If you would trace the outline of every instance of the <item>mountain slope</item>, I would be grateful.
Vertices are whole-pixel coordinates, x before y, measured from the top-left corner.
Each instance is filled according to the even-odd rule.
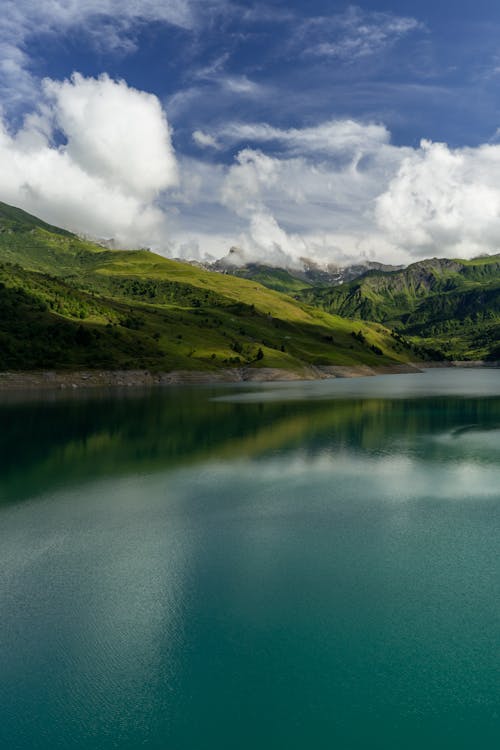
[[[348,318],[377,321],[397,330],[428,347],[438,348],[449,358],[491,358],[496,356],[500,335],[500,254],[468,261],[460,260],[432,259],[416,263],[403,270],[387,274],[371,272],[352,282],[337,288],[308,290],[300,293],[300,298],[325,310]]]
[[[271,289],[291,294],[313,287],[327,287],[336,286],[352,280],[363,275],[370,270],[376,270],[385,273],[402,268],[369,261],[361,264],[342,267],[334,264],[321,265],[307,258],[301,258],[297,265],[284,267],[255,262],[249,262],[240,248],[232,247],[227,256],[207,266],[208,270],[213,270],[239,277],[257,281]]]
[[[100,368],[201,369],[243,365],[262,366],[299,370],[306,364],[388,364],[416,359],[418,354],[381,325],[352,323],[250,281],[207,271],[185,263],[172,261],[145,250],[131,251],[109,250],[52,227],[16,209],[0,203],[0,369],[12,369],[96,367]]]
[[[291,273],[289,269],[266,266],[265,264],[250,263],[240,267],[233,267],[223,271],[233,276],[250,280],[255,281],[273,290],[289,294],[298,292],[313,286],[313,282],[309,281],[301,276]],[[217,270],[216,263],[213,270]]]

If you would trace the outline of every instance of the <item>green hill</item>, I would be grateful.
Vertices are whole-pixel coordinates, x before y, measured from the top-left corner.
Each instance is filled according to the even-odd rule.
[[[299,370],[305,365],[392,364],[426,356],[392,337],[391,332],[378,323],[353,323],[251,281],[208,271],[183,263],[172,261],[145,250],[129,251],[109,250],[51,226],[15,208],[0,203],[0,369],[85,368],[176,370],[208,370],[220,367],[249,365]]]
[[[313,283],[305,279],[292,274],[288,269],[267,266],[263,264],[254,263],[250,263],[240,267],[235,267],[228,271],[231,275],[255,281],[271,289],[289,294],[296,293],[313,286]]]
[[[432,259],[413,264],[404,270],[388,273],[370,272],[350,283],[335,288],[307,290],[298,293],[301,300],[318,306],[327,311],[347,318],[376,321],[396,330],[416,343],[438,351],[447,358],[466,359],[498,359],[500,352],[500,254],[468,261],[460,260]]]

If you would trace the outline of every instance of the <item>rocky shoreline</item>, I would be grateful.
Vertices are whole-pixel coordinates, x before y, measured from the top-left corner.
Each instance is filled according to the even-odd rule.
[[[431,362],[372,367],[366,365],[326,366],[309,366],[300,371],[290,371],[272,368],[231,368],[208,372],[196,371],[153,372],[146,370],[126,370],[108,371],[104,370],[60,371],[53,370],[18,372],[0,372],[0,391],[45,390],[74,390],[82,388],[111,387],[132,387],[254,382],[291,381],[340,378],[368,377],[383,374],[405,374],[422,372],[422,369],[437,367],[499,367],[499,362],[472,362]]]

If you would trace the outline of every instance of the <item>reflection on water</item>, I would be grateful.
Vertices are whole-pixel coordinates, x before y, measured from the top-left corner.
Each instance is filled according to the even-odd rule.
[[[424,375],[299,384],[79,394],[24,402],[5,399],[0,406],[0,614],[0,746],[12,749],[210,748],[444,748],[497,747],[499,730],[500,534],[500,375],[494,371],[437,371]]]
[[[426,460],[466,460],[478,455],[482,461],[499,459],[500,443],[494,437],[500,423],[500,372],[496,370],[477,371],[439,370],[421,375],[297,383],[270,384],[251,388],[228,387],[191,389],[177,388],[113,394],[108,392],[61,395],[23,403],[0,401],[0,502],[30,497],[69,483],[102,477],[159,471],[212,459],[231,460],[264,456],[271,452],[298,449],[309,456],[346,449],[378,454],[422,454]],[[452,396],[442,395],[448,381]],[[423,383],[431,395],[422,398]]]

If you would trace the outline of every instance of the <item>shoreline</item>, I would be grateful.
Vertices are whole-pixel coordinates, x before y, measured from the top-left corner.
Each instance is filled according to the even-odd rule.
[[[363,377],[370,377],[387,374],[415,374],[431,368],[499,368],[500,362],[467,361],[398,364],[375,367],[364,365],[305,366],[301,372],[270,368],[230,368],[214,371],[189,371],[151,372],[147,370],[97,370],[65,371],[46,370],[40,371],[14,371],[0,372],[0,391],[65,390],[72,390],[92,388],[161,386],[178,385],[208,385],[212,384],[314,380]]]

